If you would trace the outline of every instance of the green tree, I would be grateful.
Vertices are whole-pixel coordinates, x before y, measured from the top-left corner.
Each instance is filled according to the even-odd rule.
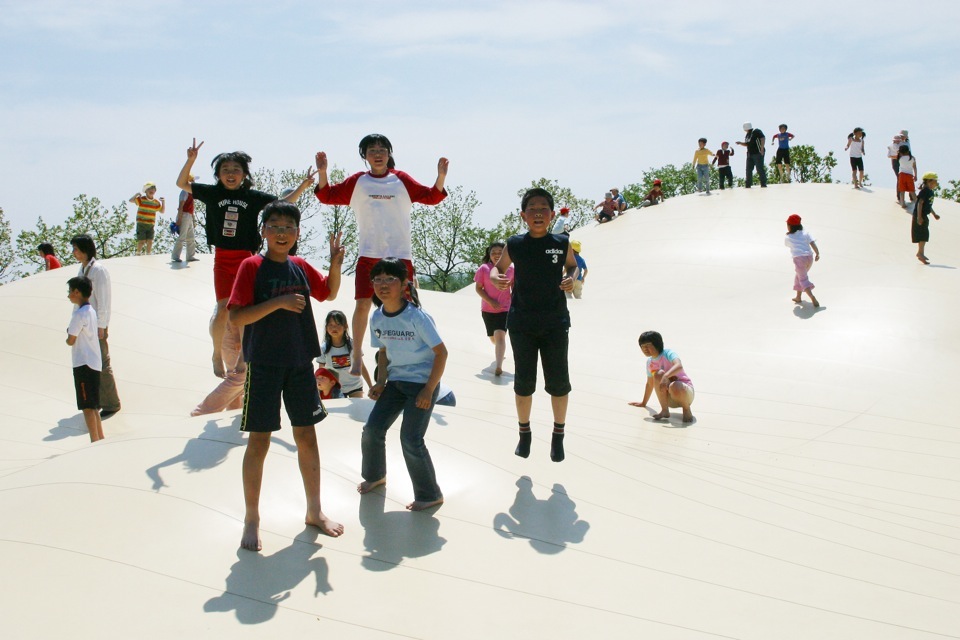
[[[812,145],[799,145],[790,148],[790,155],[792,170],[792,181],[803,183],[833,183],[832,172],[838,163],[833,151],[829,151],[826,156],[820,156]]]
[[[23,277],[42,270],[44,263],[37,253],[37,246],[42,242],[48,242],[53,245],[57,255],[65,265],[75,263],[69,239],[84,232],[91,236],[97,249],[97,256],[105,259],[133,255],[135,247],[134,223],[128,212],[127,203],[123,202],[109,209],[96,198],[81,194],[74,199],[73,213],[63,224],[50,226],[40,217],[34,230],[22,230],[17,237],[16,256],[22,269],[18,275]]]
[[[696,173],[692,163],[686,163],[678,168],[676,165],[670,164],[657,168],[651,168],[644,172],[640,182],[627,185],[622,192],[629,207],[637,207],[653,186],[653,181],[659,178],[662,182],[661,188],[666,198],[692,194],[696,192]],[[711,189],[719,188],[718,174],[715,169],[711,168],[710,182]]]
[[[326,246],[326,239],[318,225],[321,219],[321,205],[311,189],[307,189],[295,203],[301,211],[301,234],[298,243],[298,255],[317,258],[321,256],[322,247]],[[306,177],[306,172],[302,170],[285,169],[280,171],[264,168],[260,168],[253,172],[252,176],[255,189],[280,196],[287,189],[297,189]]]
[[[5,218],[2,207],[0,207],[0,284],[2,284],[10,274],[16,261],[16,255],[14,251],[12,231],[10,223]]]
[[[462,285],[466,274],[472,275],[474,263],[469,251],[476,238],[477,230],[473,221],[473,214],[479,203],[473,190],[465,194],[461,186],[448,188],[448,196],[437,206],[414,205],[412,212],[411,242],[414,264],[422,282],[428,288],[440,291],[451,291]]]
[[[550,192],[554,199],[554,210],[558,212],[562,208],[567,207],[570,211],[567,227],[571,230],[582,226],[594,218],[593,207],[595,203],[592,199],[577,197],[568,187],[563,187],[555,180],[540,178],[527,187],[522,189],[517,192],[518,199],[522,198],[525,192],[531,188],[541,188]],[[519,206],[514,215],[519,229],[523,230],[523,223],[519,216]],[[505,231],[514,226],[510,223],[506,222]],[[504,222],[512,216],[507,216],[500,222]]]
[[[947,187],[940,187],[940,197],[944,199],[960,202],[960,181],[956,180],[950,180]]]

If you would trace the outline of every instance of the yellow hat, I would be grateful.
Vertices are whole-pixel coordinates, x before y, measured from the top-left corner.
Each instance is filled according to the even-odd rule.
[[[572,240],[570,243],[571,248],[576,252],[579,253],[581,250],[581,242],[578,240]]]
[[[933,172],[928,172],[924,174],[923,173],[922,180],[938,180],[938,176],[937,173]]]
[[[143,191],[145,192],[152,188],[156,188],[156,187],[155,183],[151,182],[146,182],[143,186]]]

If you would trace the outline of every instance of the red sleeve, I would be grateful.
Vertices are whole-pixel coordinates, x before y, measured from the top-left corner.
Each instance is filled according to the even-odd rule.
[[[228,309],[239,307],[245,307],[253,304],[255,277],[262,260],[262,256],[257,255],[244,259],[238,270],[227,306]]]
[[[364,172],[358,172],[336,185],[328,184],[322,188],[313,190],[320,203],[331,205],[349,205],[357,182]]]
[[[395,171],[396,175],[404,185],[409,195],[412,202],[430,205],[434,205],[439,203],[447,196],[447,192],[438,190],[434,187],[427,187],[419,183],[406,173],[401,171]]]
[[[323,302],[328,298],[330,293],[326,277],[318,271],[304,259],[298,256],[291,256],[290,260],[301,267],[306,275],[309,283],[311,296],[319,301]]]

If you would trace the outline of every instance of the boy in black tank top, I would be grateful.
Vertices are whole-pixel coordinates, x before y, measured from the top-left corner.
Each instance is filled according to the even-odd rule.
[[[514,454],[523,457],[529,456],[531,442],[530,419],[533,395],[536,385],[538,354],[542,362],[546,391],[550,395],[554,418],[554,427],[551,444],[551,459],[557,463],[564,459],[563,441],[568,395],[571,389],[568,372],[568,334],[570,322],[565,293],[572,290],[577,264],[567,236],[550,234],[549,230],[554,216],[554,199],[545,189],[534,188],[527,191],[522,198],[521,215],[529,230],[526,234],[514,236],[508,239],[500,260],[491,272],[491,280],[501,289],[507,288],[511,281],[502,275],[511,264],[515,265],[512,300],[507,322],[516,368],[514,387],[520,432],[520,439]]]

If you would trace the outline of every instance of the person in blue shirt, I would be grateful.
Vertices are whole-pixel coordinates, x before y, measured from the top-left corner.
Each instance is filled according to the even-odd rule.
[[[371,345],[378,348],[376,380],[367,396],[377,401],[364,426],[361,439],[363,480],[357,487],[358,493],[365,494],[386,483],[386,465],[385,442],[386,433],[398,417],[403,414],[400,437],[404,460],[414,488],[414,501],[406,505],[407,510],[420,511],[443,504],[443,495],[437,483],[434,466],[424,438],[438,395],[440,382],[447,357],[447,350],[436,329],[433,319],[414,302],[406,297],[409,270],[399,258],[388,257],[380,260],[370,270],[371,283],[375,294],[383,304],[373,314],[369,327]]]

